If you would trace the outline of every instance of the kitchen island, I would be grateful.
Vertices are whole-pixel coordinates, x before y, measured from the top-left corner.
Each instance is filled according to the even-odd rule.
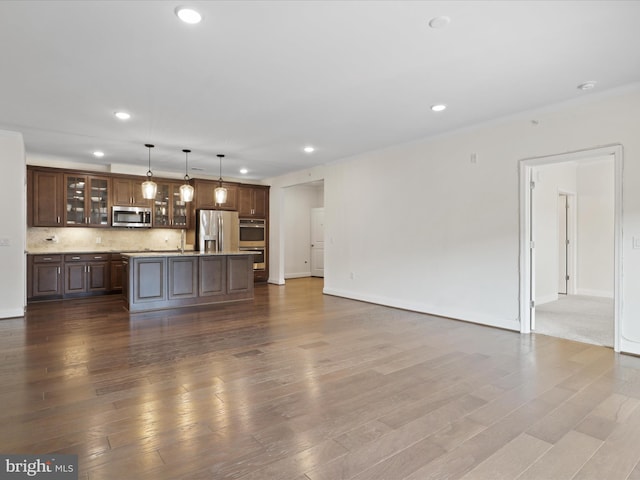
[[[226,252],[204,253],[189,251],[183,252],[166,252],[123,253],[123,295],[126,308],[133,313],[153,310],[249,300],[253,299],[254,292],[253,269],[253,255],[238,251]]]

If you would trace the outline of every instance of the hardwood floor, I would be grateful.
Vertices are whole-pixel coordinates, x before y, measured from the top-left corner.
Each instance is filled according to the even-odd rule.
[[[254,302],[129,315],[115,296],[31,305],[25,318],[0,321],[0,453],[69,453],[79,455],[80,479],[229,479],[356,480],[493,479],[640,479],[640,358],[615,354],[611,349],[539,335],[531,336],[323,295],[321,278],[290,279],[285,286],[258,285]]]

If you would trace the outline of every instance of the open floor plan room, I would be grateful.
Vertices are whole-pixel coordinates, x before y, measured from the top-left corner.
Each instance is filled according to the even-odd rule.
[[[640,358],[617,354],[608,348],[539,335],[528,335],[335,297],[322,294],[323,279],[305,278],[288,281],[285,286],[255,285],[255,301],[135,314],[124,311],[119,295],[30,305],[25,317],[0,321],[1,381],[0,452],[78,454],[80,479],[294,479],[299,480],[464,478],[468,479],[639,478],[640,474]]]

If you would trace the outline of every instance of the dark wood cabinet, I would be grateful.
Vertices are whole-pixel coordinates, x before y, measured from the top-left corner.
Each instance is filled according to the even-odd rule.
[[[103,176],[94,176],[69,173],[64,175],[64,226],[109,227],[110,223],[109,201],[110,189],[110,178]]]
[[[123,262],[122,258],[120,254],[112,254],[110,264],[110,290],[115,292],[123,290],[123,273],[124,269]]]
[[[62,226],[64,197],[63,192],[63,174],[59,172],[45,171],[34,170],[32,173],[30,193],[28,200],[30,204],[31,225],[39,227],[54,226]]]
[[[64,295],[95,293],[106,293],[110,288],[110,277],[109,254],[87,254],[75,255],[65,255],[64,264]]]
[[[268,215],[268,208],[269,186],[248,186],[242,185],[238,187],[238,210],[240,218],[266,218]]]
[[[253,272],[253,258],[251,255],[247,256],[242,255],[240,256],[231,256],[227,257],[227,293],[231,294],[235,293],[248,292],[253,289],[254,276]]]
[[[28,267],[27,274],[30,286],[29,290],[31,297],[40,299],[45,298],[56,298],[63,294],[62,281],[62,255],[34,255],[27,258],[27,263]]]
[[[164,228],[189,228],[190,220],[190,203],[184,202],[180,199],[180,192],[181,182],[173,182],[163,181],[158,183],[158,188],[153,209],[153,226]]]
[[[227,201],[223,204],[218,204],[215,202],[214,191],[219,185],[218,181],[194,179],[194,184],[195,194],[194,209],[206,209],[225,210],[236,211],[238,208],[238,188],[237,184],[222,182],[223,187],[227,189]]]
[[[138,179],[114,177],[112,180],[112,187],[113,191],[112,196],[112,204],[119,206],[130,206],[151,207],[151,200],[144,199],[142,195],[142,183],[147,179],[143,178],[138,178]]]

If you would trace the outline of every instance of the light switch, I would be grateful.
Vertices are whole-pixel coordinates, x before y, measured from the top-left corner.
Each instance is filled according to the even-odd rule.
[[[0,238],[0,247],[6,247],[10,246],[10,239],[8,238]]]
[[[633,237],[633,249],[640,249],[640,237]]]

